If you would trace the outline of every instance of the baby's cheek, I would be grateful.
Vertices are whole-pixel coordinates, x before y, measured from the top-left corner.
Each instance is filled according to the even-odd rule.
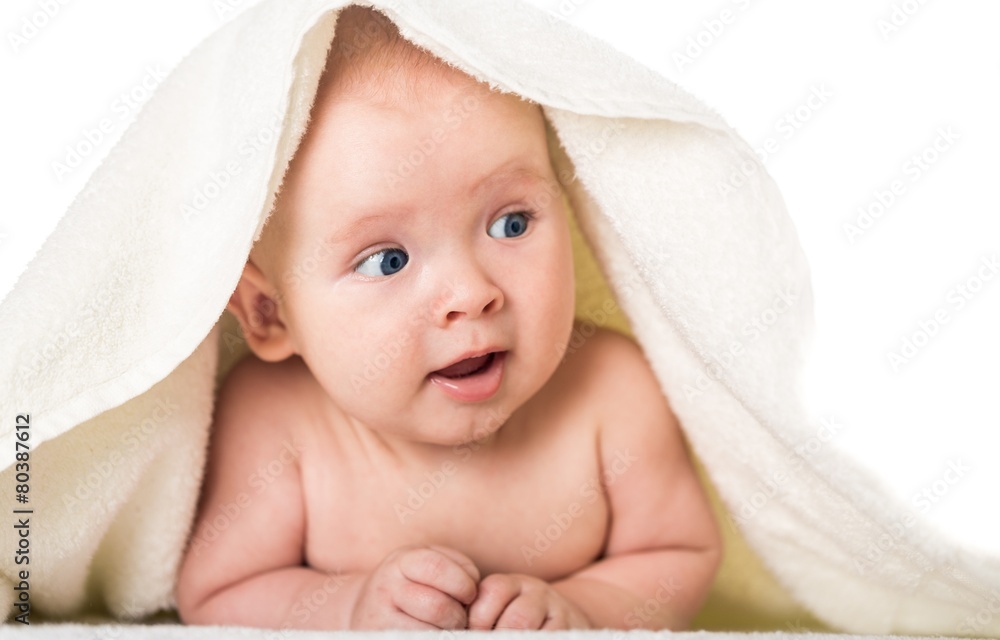
[[[545,320],[549,322],[560,322],[568,314],[572,314],[575,301],[575,287],[573,277],[572,265],[567,269],[565,265],[553,262],[544,266],[544,275],[535,274],[530,277],[530,284],[527,288],[526,295],[536,312]]]
[[[394,392],[416,382],[426,374],[413,360],[413,338],[410,331],[401,331],[376,338],[369,338],[365,346],[338,341],[337,345],[331,347],[325,366],[331,384],[340,387],[340,393],[350,392],[352,400],[384,403]]]

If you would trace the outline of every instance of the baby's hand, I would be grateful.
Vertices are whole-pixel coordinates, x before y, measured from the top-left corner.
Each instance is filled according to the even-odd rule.
[[[491,574],[480,581],[478,594],[468,611],[469,630],[510,629],[536,630],[569,629],[590,629],[591,625],[587,617],[579,608],[541,579],[521,574]]]
[[[364,584],[352,611],[350,625],[352,629],[465,629],[467,625],[467,605],[475,599],[480,573],[474,563],[464,554],[446,547],[433,545],[404,547],[391,552],[369,576]]]

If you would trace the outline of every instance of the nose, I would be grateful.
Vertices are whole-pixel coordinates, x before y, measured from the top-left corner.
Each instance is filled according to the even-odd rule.
[[[444,278],[441,286],[443,290],[437,298],[434,315],[439,325],[445,326],[461,319],[474,319],[487,314],[493,314],[500,310],[504,303],[504,294],[493,278],[476,259],[460,261],[447,261],[452,266],[450,277]]]

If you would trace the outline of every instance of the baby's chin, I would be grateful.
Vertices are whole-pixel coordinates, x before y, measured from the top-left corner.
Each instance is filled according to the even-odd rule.
[[[417,451],[423,454],[441,454],[444,458],[449,458],[458,453],[469,451],[473,452],[489,448],[496,438],[497,432],[484,435],[478,434],[474,437],[470,436],[456,437],[443,437],[439,434],[428,435],[422,434],[393,434]]]
[[[473,423],[466,421],[461,421],[455,424],[443,424],[439,421],[430,420],[426,423],[433,431],[424,428],[415,430],[409,434],[399,434],[404,438],[416,443],[445,448],[466,448],[477,449],[488,446],[494,442],[498,434],[506,424],[506,420],[501,419],[496,412],[486,410],[484,420],[478,420]]]
[[[485,405],[443,408],[439,405],[423,406],[418,401],[398,411],[381,412],[378,416],[366,411],[367,407],[355,407],[356,411],[352,411],[350,407],[339,407],[340,422],[351,429],[367,431],[378,438],[394,442],[404,449],[411,448],[427,454],[434,454],[434,448],[447,455],[451,450],[470,448],[474,450],[490,445],[508,421],[509,414],[501,412],[498,408]]]

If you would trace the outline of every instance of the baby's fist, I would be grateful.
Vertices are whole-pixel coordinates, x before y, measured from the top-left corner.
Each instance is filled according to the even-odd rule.
[[[492,574],[480,581],[478,594],[468,611],[468,628],[472,630],[511,629],[536,630],[573,629],[588,629],[592,627],[585,614],[574,604],[541,579],[521,574]]]
[[[447,547],[433,545],[404,547],[391,552],[370,575],[362,587],[352,612],[350,625],[352,629],[465,629],[468,623],[466,606],[475,599],[480,573],[474,563],[465,555]]]

